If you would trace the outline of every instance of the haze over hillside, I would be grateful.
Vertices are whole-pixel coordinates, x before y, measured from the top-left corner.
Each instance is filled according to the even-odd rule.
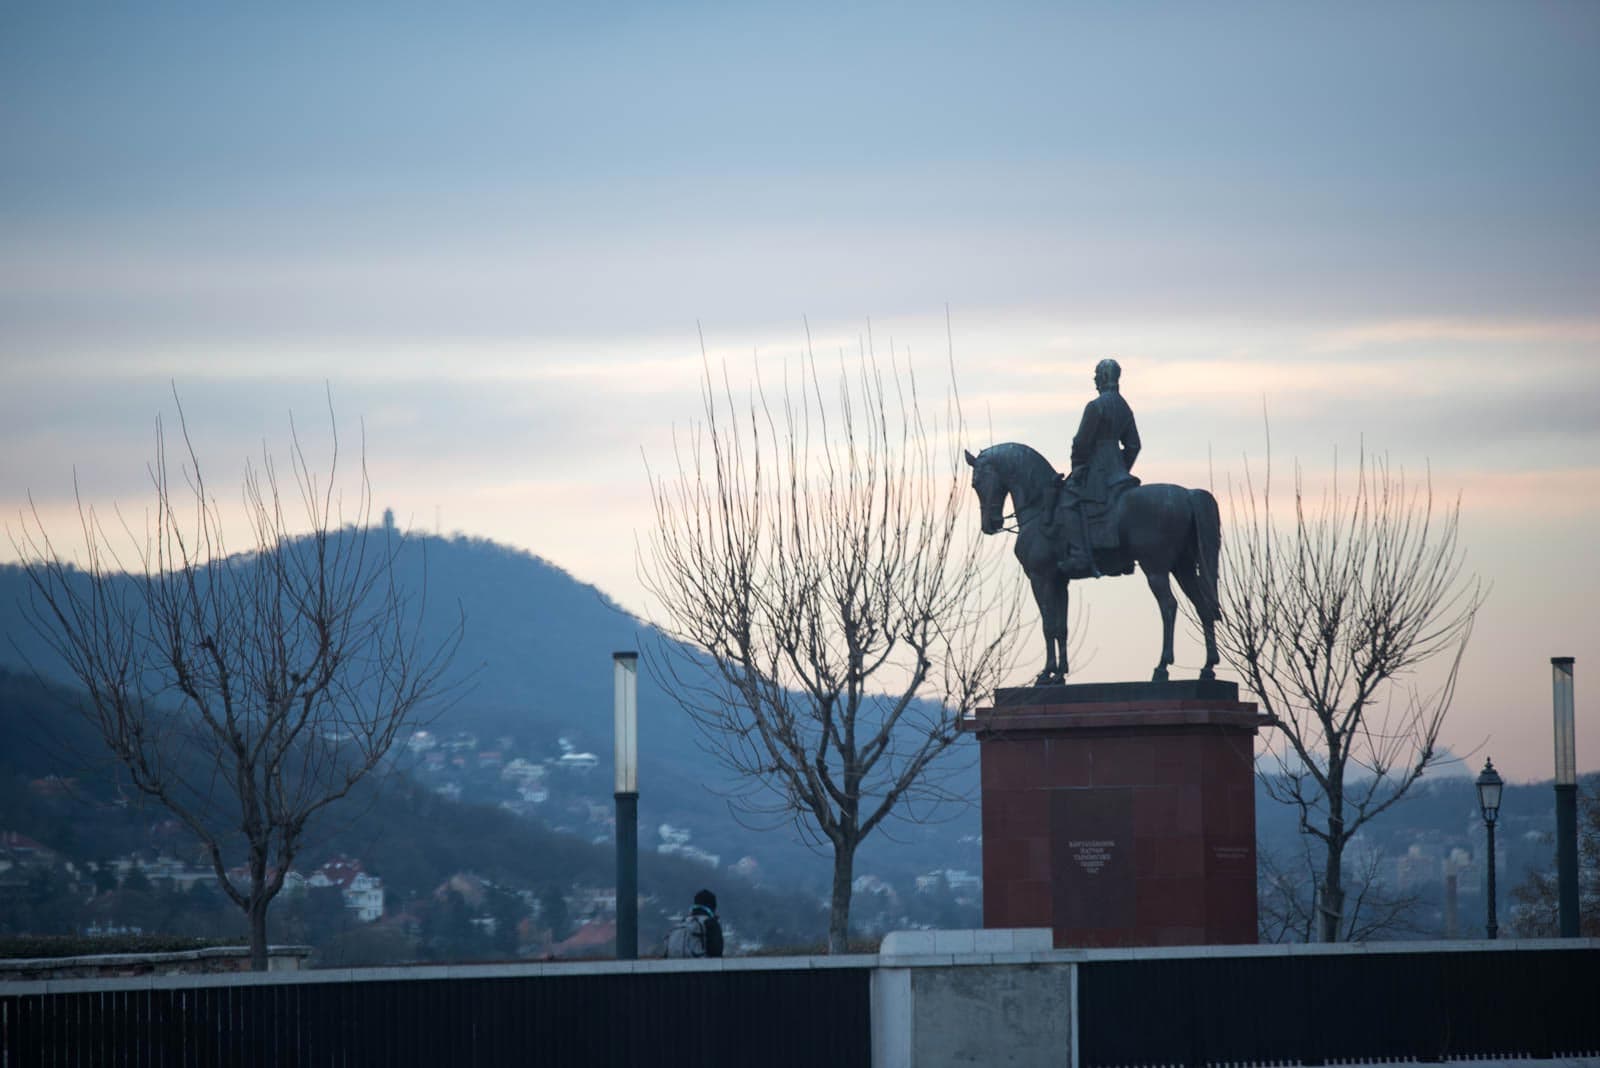
[[[637,648],[646,660],[639,681],[640,845],[655,850],[661,824],[690,832],[689,845],[718,857],[723,866],[752,856],[766,879],[823,896],[830,873],[827,857],[807,847],[792,824],[745,826],[731,814],[720,792],[731,785],[726,772],[701,749],[693,725],[647,670],[659,633],[619,608],[604,593],[529,553],[478,538],[409,536],[400,555],[400,578],[411,591],[427,590],[426,629],[437,639],[464,614],[466,631],[452,671],[459,684],[454,701],[426,726],[431,734],[446,742],[458,735],[475,737],[474,756],[510,738],[517,756],[558,759],[564,751],[594,754],[595,766],[570,776],[571,793],[609,810],[612,786],[612,652]],[[865,842],[855,871],[904,883],[933,868],[979,869],[976,744],[963,739],[946,758],[954,790],[974,803],[948,807],[933,825],[892,824]],[[25,576],[17,566],[0,567],[0,666],[33,667],[47,677],[69,682],[58,659],[22,617],[18,606],[26,594]],[[568,812],[540,811],[536,818],[587,837],[610,833],[600,825],[583,826]],[[419,781],[429,785],[429,776],[418,766]],[[474,800],[470,781],[462,797]]]
[[[440,636],[464,612],[467,631],[454,669],[461,684],[456,700],[426,725],[428,737],[397,751],[409,781],[400,797],[366,809],[349,832],[323,843],[376,842],[397,880],[421,893],[429,863],[471,866],[469,858],[438,856],[426,863],[405,845],[407,820],[450,826],[452,800],[458,801],[462,819],[493,831],[499,852],[544,851],[551,863],[512,864],[523,879],[602,882],[608,877],[611,800],[611,652],[638,648],[647,658],[659,635],[594,588],[531,554],[481,539],[423,537],[409,539],[401,555],[402,577],[411,589],[428,592],[428,629]],[[809,909],[826,897],[829,858],[808,848],[792,823],[751,828],[732,816],[718,791],[728,785],[726,772],[701,750],[690,721],[647,670],[640,677],[640,846],[649,853],[664,845],[684,858],[665,873],[671,886],[698,877],[734,902],[742,886],[763,885],[793,895],[784,922],[772,921],[776,898],[761,905],[766,929],[821,933],[821,915]],[[973,803],[949,807],[940,823],[891,825],[864,844],[857,866],[856,922],[866,929],[904,921],[917,878],[934,871],[981,874],[975,741],[963,738],[948,759],[951,786]],[[1425,779],[1414,795],[1374,824],[1364,837],[1367,852],[1384,858],[1386,878],[1437,894],[1432,878],[1477,852],[1480,833],[1470,776],[1448,772]],[[61,677],[61,665],[18,612],[27,582],[19,567],[0,565],[0,668]],[[1549,804],[1541,788],[1515,786],[1507,794],[1502,855],[1512,879],[1548,860]],[[1292,810],[1258,792],[1257,821],[1262,853],[1292,867],[1302,843]],[[0,719],[13,750],[13,773],[30,777],[69,770],[32,723]],[[97,842],[123,825],[51,810],[52,832]],[[532,788],[519,791],[506,770],[517,760],[553,769]],[[937,920],[949,926],[979,923],[976,889],[964,907]],[[531,821],[521,839],[504,807]],[[91,748],[94,738],[79,730],[78,749]],[[111,775],[102,756],[89,774]],[[29,736],[33,755],[14,744]],[[0,828],[17,813],[0,812]]]

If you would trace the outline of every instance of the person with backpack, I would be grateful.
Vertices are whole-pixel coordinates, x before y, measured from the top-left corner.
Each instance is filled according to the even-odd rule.
[[[666,953],[667,958],[719,958],[723,956],[723,933],[716,913],[717,901],[715,894],[706,888],[696,893],[692,910],[667,936]]]

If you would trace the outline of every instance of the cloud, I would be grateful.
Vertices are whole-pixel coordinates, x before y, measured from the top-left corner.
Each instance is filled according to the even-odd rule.
[[[1600,344],[1600,320],[1586,319],[1517,320],[1411,319],[1358,324],[1333,329],[1311,343],[1310,350],[1322,352],[1435,343],[1515,345]]]
[[[1596,502],[1600,500],[1600,466],[1565,466],[1551,469],[1503,471],[1480,470],[1455,473],[1462,480],[1463,510],[1476,512],[1514,527],[1596,516]]]

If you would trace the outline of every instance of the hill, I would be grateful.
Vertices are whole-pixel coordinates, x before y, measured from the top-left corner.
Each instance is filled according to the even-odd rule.
[[[242,921],[206,880],[191,880],[186,873],[209,872],[209,863],[165,810],[123,787],[114,767],[88,768],[79,757],[97,742],[82,719],[69,709],[78,694],[0,670],[0,829],[57,857],[57,865],[21,864],[22,884],[0,877],[6,907],[0,933],[67,934],[96,923],[217,937],[237,933]],[[327,861],[351,856],[384,879],[387,919],[422,927],[438,922],[452,892],[502,898],[514,923],[531,914],[559,941],[585,919],[581,904],[589,891],[603,891],[612,883],[614,850],[491,806],[447,801],[402,771],[384,779],[367,781],[345,806],[313,830],[296,869],[311,872]],[[648,855],[641,862],[641,939],[646,947],[663,939],[669,923],[707,882],[717,883],[733,928],[751,943],[793,945],[816,939],[822,918],[817,902],[789,892],[760,889],[737,877],[711,878],[702,863],[674,856]],[[274,906],[273,937],[327,944],[357,929],[336,907],[318,921],[304,901],[288,893]],[[409,956],[501,956],[517,947],[468,937],[455,942],[413,938]],[[133,857],[164,861],[149,870],[165,871],[173,886],[155,886],[123,870],[120,891],[111,870],[115,862]],[[493,904],[474,900],[470,914],[493,913]]]
[[[467,630],[456,665],[459,694],[399,756],[404,782],[339,835],[330,830],[323,851],[374,852],[372,864],[400,894],[422,894],[438,874],[475,865],[524,886],[610,881],[612,651],[638,648],[648,661],[660,635],[595,589],[531,554],[481,539],[415,537],[401,556],[403,578],[414,589],[426,582],[436,635],[464,613]],[[762,924],[819,938],[822,922],[814,910],[827,893],[828,858],[808,848],[794,826],[746,827],[731,815],[719,792],[731,786],[722,767],[703,752],[690,721],[646,669],[640,676],[640,849],[672,875],[662,896],[676,901],[697,879],[726,897],[732,888],[781,888],[789,923]],[[108,762],[82,759],[100,748],[81,722],[58,711],[0,738],[0,776],[12,769],[0,801],[0,830],[24,820],[58,847],[96,857],[133,830],[104,813],[116,799]],[[974,803],[944,811],[942,822],[891,826],[865,843],[856,868],[861,883],[853,918],[865,929],[915,921],[974,926],[978,921],[977,899],[917,895],[913,881],[932,870],[977,873],[981,870],[975,743],[964,738],[951,755],[950,785]],[[1360,843],[1389,887],[1419,896],[1422,929],[1437,930],[1442,920],[1443,872],[1459,868],[1463,895],[1479,901],[1469,858],[1480,853],[1482,832],[1470,778],[1425,779],[1407,800],[1370,827]],[[1500,836],[1503,887],[1514,885],[1531,867],[1548,865],[1552,818],[1546,788],[1510,786]],[[31,663],[49,676],[60,668],[17,613],[24,579],[17,567],[0,565],[0,666]],[[1258,792],[1258,836],[1264,853],[1293,864],[1303,845],[1293,811]],[[49,775],[76,776],[101,814],[90,820],[30,794],[16,783]],[[0,675],[0,705],[22,683]]]
[[[610,840],[612,651],[638,648],[646,663],[640,677],[640,846],[646,853],[664,846],[685,855],[716,859],[717,871],[705,871],[706,882],[731,879],[726,869],[738,861],[752,881],[823,900],[828,890],[829,859],[808,845],[794,825],[746,826],[730,812],[723,796],[733,785],[724,770],[703,751],[692,723],[647,670],[660,635],[598,591],[534,555],[481,539],[421,537],[409,539],[400,557],[401,579],[412,589],[427,588],[429,626],[437,637],[456,621],[457,605],[465,619],[465,635],[456,663],[457,699],[427,724],[428,736],[406,750],[403,764],[419,788],[471,804],[510,806],[537,824],[589,842]],[[975,802],[939,813],[937,823],[888,825],[863,846],[855,871],[907,894],[914,877],[935,869],[979,869],[976,745],[964,740],[949,757],[954,788]],[[48,678],[62,678],[62,666],[18,611],[26,580],[18,566],[0,566],[0,666],[20,671],[28,664]],[[537,789],[522,795],[504,772],[517,760],[551,769]],[[397,815],[380,809],[369,816],[373,828],[386,827]],[[92,739],[79,752],[98,750]]]

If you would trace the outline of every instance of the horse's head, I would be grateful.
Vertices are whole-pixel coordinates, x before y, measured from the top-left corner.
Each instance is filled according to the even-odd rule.
[[[979,498],[981,529],[984,534],[995,534],[1003,529],[1003,507],[1007,491],[996,466],[986,451],[975,458],[969,451],[964,453],[967,463],[973,468],[972,485]]]

